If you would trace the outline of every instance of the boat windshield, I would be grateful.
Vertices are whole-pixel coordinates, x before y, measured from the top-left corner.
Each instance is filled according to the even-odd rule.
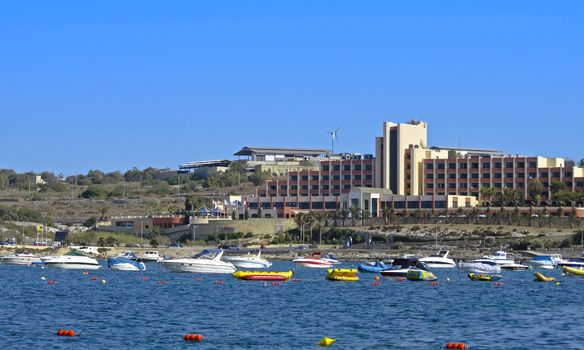
[[[204,250],[199,253],[193,256],[194,259],[208,259],[212,260],[216,258],[217,256],[218,255],[222,253],[222,250]]]

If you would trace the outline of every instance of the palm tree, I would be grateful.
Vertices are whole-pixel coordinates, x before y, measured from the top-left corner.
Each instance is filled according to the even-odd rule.
[[[316,211],[313,216],[314,222],[316,222],[318,225],[319,237],[319,245],[323,244],[322,243],[322,223],[325,219],[327,216],[327,214],[323,212],[317,213]]]
[[[339,208],[332,213],[333,219],[333,226],[336,227],[337,227],[337,220],[341,218],[342,216],[342,212]]]
[[[382,213],[384,220],[384,224],[387,225],[388,223],[388,218],[390,215],[392,209],[388,208],[390,207],[385,207],[382,209]]]
[[[365,220],[372,216],[371,215],[369,211],[364,209],[362,210],[361,210],[359,215],[361,219],[361,226],[365,226]]]
[[[342,227],[345,227],[345,223],[347,218],[349,217],[350,213],[351,212],[347,209],[345,208],[341,210],[340,215],[340,216],[342,220]]]
[[[496,193],[497,192],[495,188],[485,186],[480,189],[481,198],[485,197],[488,198],[489,205],[489,207],[492,199],[492,198]]]
[[[358,206],[352,206],[350,209],[350,210],[352,225],[353,226],[355,225],[355,221],[359,218],[361,211]]]
[[[306,221],[306,218],[304,213],[300,212],[295,215],[294,220],[297,225],[299,232],[301,232],[303,226]]]

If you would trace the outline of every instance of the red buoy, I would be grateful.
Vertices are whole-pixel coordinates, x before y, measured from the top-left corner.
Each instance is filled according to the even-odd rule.
[[[93,276],[95,277],[91,277],[90,280],[94,281],[97,280],[97,277]]]
[[[447,343],[444,348],[447,349],[456,349],[465,350],[467,349],[466,344],[462,343]]]
[[[202,342],[203,340],[203,336],[200,334],[187,334],[183,336],[183,339],[186,341],[191,341]]]

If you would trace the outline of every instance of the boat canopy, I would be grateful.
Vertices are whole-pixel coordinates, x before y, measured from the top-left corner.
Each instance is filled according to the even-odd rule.
[[[424,264],[416,258],[398,258],[393,261],[392,266],[398,266],[405,269],[406,268],[413,267],[418,268],[423,270],[427,270]]]
[[[219,255],[223,253],[223,250],[219,249],[206,249],[202,251],[193,256],[193,258],[197,259],[198,258],[204,257],[212,259]]]

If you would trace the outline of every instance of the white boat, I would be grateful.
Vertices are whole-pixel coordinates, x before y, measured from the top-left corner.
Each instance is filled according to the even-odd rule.
[[[33,254],[24,252],[16,253],[7,255],[0,257],[0,261],[5,264],[16,265],[29,265],[41,263],[41,259]]]
[[[459,266],[463,271],[478,274],[484,274],[501,273],[501,266],[496,262],[490,259],[486,259],[477,259],[470,262],[460,262]]]
[[[49,256],[41,258],[41,260],[47,267],[51,267],[65,269],[74,269],[95,270],[99,269],[100,265],[96,259],[86,256],[76,251],[72,251],[61,256]]]
[[[224,256],[222,260],[232,263],[235,267],[239,268],[254,269],[261,269],[268,268],[273,264],[265,259],[261,259],[261,251],[259,251],[257,255],[258,256],[252,255],[249,252],[247,256]]]
[[[440,250],[437,254],[429,255],[431,256],[419,259],[426,267],[431,269],[434,268],[452,268],[457,266],[453,259],[448,258],[449,250]]]
[[[164,266],[173,272],[211,273],[218,273],[229,274],[235,272],[236,270],[235,266],[230,262],[220,261],[224,251],[220,249],[210,249],[208,250],[204,250],[192,257],[188,258],[181,258],[166,260],[163,261]]]
[[[528,263],[531,267],[535,268],[546,269],[553,269],[557,267],[557,263],[553,256],[543,255],[541,256],[536,256],[531,259]],[[559,261],[563,261],[562,260],[560,255]]]
[[[121,257],[114,257],[108,259],[108,267],[113,270],[128,271],[145,271],[147,266],[142,262],[137,262],[133,260]]]
[[[493,255],[484,256],[483,259],[489,259],[495,262],[500,265],[513,264],[516,262],[512,259],[508,259],[507,257],[507,253],[503,251],[498,251]]]
[[[340,262],[334,259],[329,255],[324,254],[319,252],[315,252],[308,256],[301,258],[294,259],[293,262],[305,267],[312,268],[330,268],[336,264],[340,264]]]
[[[160,256],[158,251],[146,251],[136,260],[144,262],[162,262],[163,258]]]
[[[561,256],[557,255],[553,257],[559,267],[569,267],[581,269],[584,269],[584,252],[581,258],[571,259],[565,260],[561,259]]]

